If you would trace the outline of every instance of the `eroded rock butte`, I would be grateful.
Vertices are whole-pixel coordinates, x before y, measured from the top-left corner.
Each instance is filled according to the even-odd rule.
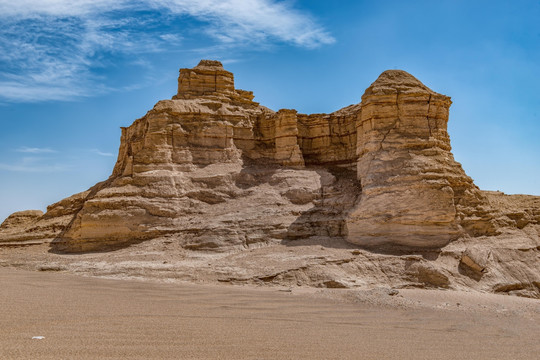
[[[118,160],[110,177],[88,190],[49,206],[46,213],[24,212],[12,214],[0,227],[0,242],[49,241],[54,250],[69,252],[105,250],[163,236],[175,239],[183,248],[219,251],[248,248],[315,237],[342,239],[362,247],[382,249],[438,249],[457,239],[497,235],[508,229],[515,231],[540,222],[540,211],[536,208],[509,212],[497,206],[504,195],[480,191],[453,158],[447,128],[451,98],[432,91],[411,75],[401,70],[387,70],[365,91],[361,102],[329,114],[298,114],[295,110],[283,109],[275,112],[253,101],[253,92],[235,89],[233,74],[225,70],[219,61],[202,60],[195,68],[180,70],[177,94],[170,100],[159,101],[147,114],[122,131]],[[462,262],[474,269],[474,256],[469,254]]]

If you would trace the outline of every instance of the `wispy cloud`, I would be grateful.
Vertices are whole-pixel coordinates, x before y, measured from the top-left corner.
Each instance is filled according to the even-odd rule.
[[[312,49],[335,41],[310,15],[295,8],[288,2],[273,0],[41,0],[0,0],[0,96],[6,101],[32,101],[55,100],[99,94],[112,90],[98,74],[96,69],[106,67],[110,55],[142,55],[166,50],[181,45],[186,34],[181,34],[186,16],[199,21],[199,31],[216,40],[218,44],[231,47],[256,46],[279,42]]]
[[[95,154],[102,158],[98,161],[111,161],[103,158],[115,157],[115,154],[97,149],[86,149],[80,148],[70,149],[66,152],[62,152],[49,148],[43,148],[22,146],[13,150],[21,154],[15,157],[10,156],[0,160],[0,171],[38,173],[47,173],[65,171],[73,171],[80,167],[84,163],[83,159],[88,159],[88,154]]]
[[[30,147],[23,146],[15,150],[16,152],[27,153],[37,154],[48,153],[56,153],[57,151],[50,148],[46,148]]]
[[[65,171],[66,167],[62,165],[34,165],[12,164],[6,164],[0,163],[0,170],[8,171],[13,172],[18,172],[41,173],[45,173]]]
[[[52,164],[47,162],[51,160],[38,157],[24,157],[13,164],[0,163],[0,171],[20,172],[39,173],[44,173],[64,171],[68,168],[66,165],[54,163],[56,164]]]
[[[112,153],[107,152],[103,152],[97,149],[92,149],[90,150],[93,154],[94,153],[101,156],[110,157],[114,156],[114,154]]]

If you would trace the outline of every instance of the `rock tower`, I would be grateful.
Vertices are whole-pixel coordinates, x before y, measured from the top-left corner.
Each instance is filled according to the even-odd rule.
[[[379,77],[364,93],[357,123],[357,175],[362,184],[362,198],[347,221],[349,242],[369,246],[385,244],[418,247],[439,247],[462,235],[460,204],[469,207],[481,204],[483,199],[471,178],[466,175],[460,165],[453,159],[447,127],[451,98],[432,91],[411,75],[402,70],[390,70],[382,73]]]

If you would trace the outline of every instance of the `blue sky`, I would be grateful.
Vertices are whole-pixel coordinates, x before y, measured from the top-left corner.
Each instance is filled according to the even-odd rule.
[[[266,0],[18,0],[0,1],[0,220],[16,210],[44,209],[47,205],[87,188],[110,175],[119,149],[120,126],[127,126],[147,112],[158,100],[170,98],[176,92],[178,68],[195,66],[200,59],[219,59],[235,76],[237,88],[254,91],[257,101],[273,109],[294,108],[304,113],[329,112],[359,101],[364,90],[386,69],[402,69],[408,71],[434,90],[453,97],[449,126],[454,155],[481,189],[540,195],[540,1],[350,1],[306,0],[288,1]]]

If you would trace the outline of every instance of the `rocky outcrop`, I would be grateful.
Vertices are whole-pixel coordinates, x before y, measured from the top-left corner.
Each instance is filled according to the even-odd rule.
[[[261,158],[273,159],[276,163],[287,166],[300,167],[304,167],[304,159],[298,143],[298,129],[297,114],[295,110],[289,110],[281,109],[277,113],[259,118],[255,127],[256,153],[249,156],[252,158]]]
[[[310,115],[298,114],[298,142],[302,152],[306,165],[340,166],[356,170],[358,156],[356,152],[357,134],[357,125],[360,114],[361,105],[353,105],[330,114],[316,114]]]
[[[91,192],[91,189],[71,196],[47,207],[47,211],[44,215],[41,210],[33,210],[17,212],[9,216],[0,228],[0,245],[7,245],[21,243],[30,243],[34,244],[50,242],[57,238],[72,224],[74,217],[82,207],[85,201]],[[100,183],[93,188],[102,184]]]
[[[219,61],[207,60],[202,60],[195,68],[191,69],[185,68],[180,70],[180,74],[178,80],[178,94],[173,98],[190,98],[203,96],[220,94],[235,95],[234,79],[232,73],[223,69],[222,65]]]
[[[454,240],[501,234],[506,231],[525,231],[526,225],[536,226],[537,210],[504,212],[496,208],[501,202],[479,190],[452,156],[447,127],[450,98],[432,91],[407,72],[396,70],[386,71],[365,91],[360,104],[352,105],[332,113],[307,115],[288,109],[273,111],[255,102],[252,92],[235,89],[233,76],[218,61],[202,60],[195,68],[180,70],[177,94],[170,100],[160,101],[144,116],[122,131],[118,158],[111,177],[86,191],[51,205],[44,215],[12,215],[0,229],[0,242],[48,238],[54,251],[74,252],[111,249],[151,239],[166,238],[185,249],[222,251],[259,247],[275,243],[289,243],[303,239],[345,240],[360,247],[402,249],[438,249]],[[428,265],[409,269],[414,276],[444,280],[444,276],[432,276]],[[479,270],[481,261],[469,254],[462,257],[463,267]]]
[[[160,101],[145,117],[137,120],[129,127],[123,129],[118,159],[110,179],[95,189],[75,216],[72,224],[53,244],[54,248],[69,251],[83,251],[122,246],[131,243],[166,235],[177,235],[188,248],[225,250],[234,247],[244,247],[257,242],[279,241],[286,237],[288,225],[294,221],[293,212],[301,212],[306,204],[294,205],[283,211],[271,209],[287,204],[306,193],[308,198],[314,197],[316,178],[299,189],[294,188],[295,177],[306,178],[304,173],[292,174],[288,180],[290,188],[282,189],[286,181],[279,173],[279,166],[304,167],[304,162],[297,141],[296,111],[289,110],[272,111],[252,101],[252,93],[234,89],[233,74],[224,70],[219,62],[203,60],[196,68],[180,70],[178,94],[171,100]],[[255,191],[260,182],[273,181],[271,188]],[[267,166],[243,166],[254,161]],[[245,213],[251,206],[245,204],[253,203],[257,210]],[[265,220],[266,215],[274,212],[273,218]],[[237,207],[238,216],[229,213]]]
[[[16,212],[7,217],[4,222],[0,225],[0,229],[10,229],[23,227],[34,222],[42,216],[43,212],[39,210],[28,210]]]
[[[358,160],[357,167],[358,177],[362,184],[362,198],[347,221],[349,241],[364,246],[398,245],[423,248],[440,247],[464,234],[461,225],[462,210],[458,206],[474,206],[487,203],[485,199],[451,154],[450,140],[447,131],[450,98],[432,91],[411,75],[403,71],[391,70],[383,73],[364,93],[358,124],[357,147]]]

